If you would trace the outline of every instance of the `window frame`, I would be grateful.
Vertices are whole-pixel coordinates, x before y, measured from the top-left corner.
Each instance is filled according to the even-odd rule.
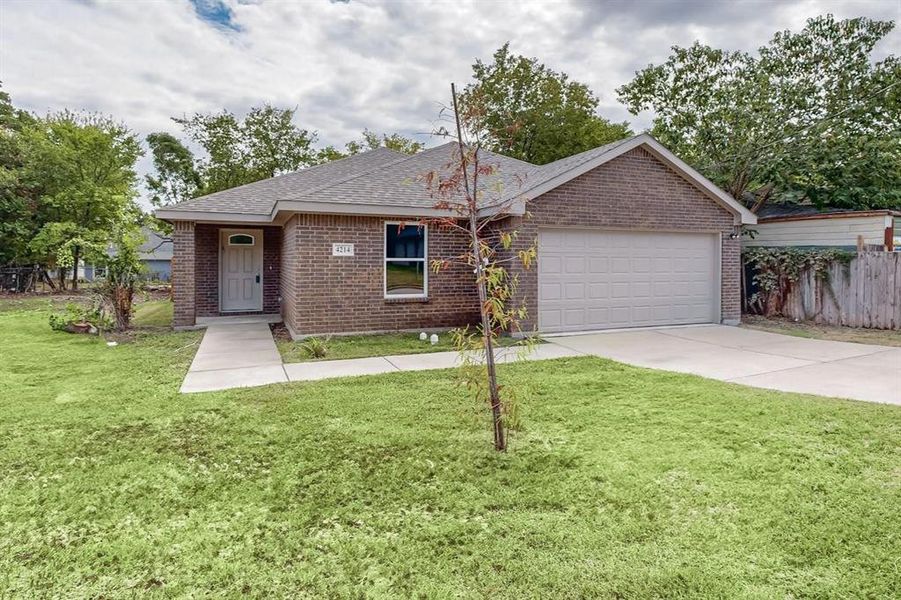
[[[428,261],[428,225],[398,221],[385,221],[383,228],[382,251],[383,249],[383,297],[386,300],[405,299],[428,299],[428,293],[429,276]],[[387,287],[387,270],[388,263],[393,261],[396,262],[423,262],[423,292],[418,294],[389,294]],[[387,257],[388,226],[394,226],[415,227],[423,231],[423,258],[391,258]]]
[[[232,234],[228,234],[227,241],[227,246],[242,246],[251,247],[255,246],[256,239],[256,235],[252,234],[244,233],[234,233]],[[236,237],[241,237],[248,238],[251,240],[249,244],[243,243],[233,243],[231,239]]]

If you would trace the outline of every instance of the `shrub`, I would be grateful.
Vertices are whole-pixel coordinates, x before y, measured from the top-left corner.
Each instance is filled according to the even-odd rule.
[[[303,351],[311,358],[317,359],[326,357],[329,353],[328,340],[315,337],[310,337],[303,341],[300,346]]]
[[[49,318],[50,327],[55,331],[78,332],[86,332],[95,333],[110,326],[110,321],[103,313],[101,306],[97,302],[88,307],[69,302],[62,313],[51,314]]]

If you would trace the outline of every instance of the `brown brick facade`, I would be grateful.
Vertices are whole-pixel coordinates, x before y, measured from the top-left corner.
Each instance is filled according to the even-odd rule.
[[[729,239],[733,229],[733,215],[642,148],[636,148],[558,187],[528,203],[530,218],[512,217],[503,223],[520,230],[516,248],[525,248],[536,241],[540,227],[606,227],[618,229],[713,232],[722,233],[722,282],[721,305],[722,319],[728,321],[740,319],[739,257],[740,241]],[[519,292],[531,318],[537,316],[537,296],[538,284],[537,267],[529,270],[518,269],[520,279]],[[531,321],[523,323],[523,330],[533,330],[537,324]]]
[[[330,333],[454,327],[473,322],[478,319],[478,307],[471,273],[459,266],[452,266],[438,273],[430,272],[428,278],[428,299],[385,299],[384,294],[384,225],[388,218],[301,214],[293,217],[286,225],[286,239],[296,240],[297,254],[291,257],[285,248],[286,268],[295,282],[295,300],[283,308],[283,315],[293,331],[300,335]],[[467,250],[466,238],[453,231],[431,226],[428,233],[428,261],[456,256]],[[332,243],[354,243],[354,257],[332,257]]]
[[[436,274],[430,270],[427,299],[384,299],[384,224],[389,218],[382,217],[296,214],[281,227],[269,226],[264,228],[264,313],[279,313],[293,332],[299,335],[453,327],[478,321],[478,305],[470,271],[458,265]],[[708,232],[722,234],[722,320],[735,322],[740,318],[739,241],[729,239],[733,229],[733,215],[641,147],[637,148],[544,194],[528,203],[529,218],[513,217],[500,224],[520,229],[518,247],[526,247],[536,239],[540,227],[589,227],[622,229]],[[219,315],[219,230],[225,226],[177,222],[175,226],[173,272],[176,325],[193,325],[196,317]],[[432,226],[429,231],[428,260],[457,256],[467,250],[467,238],[457,232]],[[520,273],[520,295],[532,317],[537,315],[537,267]],[[354,243],[354,257],[332,257],[332,243]],[[527,322],[522,329],[534,329],[535,323]]]
[[[195,229],[194,222],[176,221],[173,228],[173,255],[171,267],[171,279],[174,310],[173,325],[177,327],[191,326],[195,324]]]
[[[174,326],[193,326],[197,317],[207,317],[220,316],[219,305],[219,234],[221,229],[235,226],[175,222],[172,281],[175,310]],[[239,227],[243,229],[263,229],[263,314],[280,314],[279,296],[280,292],[282,237],[282,228],[275,226],[261,227]],[[229,315],[258,313],[237,313],[229,312]]]

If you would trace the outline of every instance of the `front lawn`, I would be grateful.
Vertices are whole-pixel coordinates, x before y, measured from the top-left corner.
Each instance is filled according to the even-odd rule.
[[[0,597],[421,597],[434,598],[659,597],[776,598],[821,597],[898,597],[901,593],[901,408],[826,399],[747,388],[685,375],[645,370],[589,357],[501,366],[503,379],[532,390],[523,407],[525,429],[514,436],[511,453],[493,453],[483,409],[476,418],[451,370],[407,373],[190,395],[176,393],[202,333],[138,333],[133,342],[107,347],[102,339],[51,332],[45,309],[0,311]]]
[[[171,327],[173,316],[173,303],[167,299],[151,299],[135,304],[133,319],[132,322],[134,326],[146,328],[150,327],[159,328],[164,328]]]

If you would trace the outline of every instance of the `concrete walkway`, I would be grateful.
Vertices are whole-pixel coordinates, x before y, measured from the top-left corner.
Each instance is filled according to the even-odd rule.
[[[700,326],[621,331],[553,337],[547,343],[536,346],[528,361],[584,355],[595,355],[638,366],[695,374],[714,379],[757,387],[901,405],[901,348],[808,339],[725,326]],[[457,352],[445,352],[283,364],[267,323],[262,323],[209,325],[181,389],[185,393],[257,386],[288,381],[308,381],[339,377],[406,371],[451,368],[460,364]],[[499,363],[515,360],[516,349],[506,348],[498,351]]]
[[[180,389],[182,393],[212,391],[244,387],[252,387],[288,381],[308,381],[339,377],[379,374],[391,372],[451,368],[459,365],[460,358],[457,352],[444,352],[283,364],[268,325],[264,323],[249,323],[245,324],[212,325],[207,328],[199,348]],[[538,360],[580,355],[584,353],[552,344],[541,344],[526,359]],[[499,349],[497,356],[498,362],[509,362],[516,359],[516,350],[511,348]]]
[[[550,338],[552,342],[572,350],[603,357],[638,366],[695,374],[714,379],[771,389],[901,405],[901,347],[892,347],[810,339],[718,325],[610,332]]]
[[[180,390],[184,393],[218,390],[240,387],[250,387],[288,381],[279,352],[267,323],[246,323],[213,325],[208,326]]]

